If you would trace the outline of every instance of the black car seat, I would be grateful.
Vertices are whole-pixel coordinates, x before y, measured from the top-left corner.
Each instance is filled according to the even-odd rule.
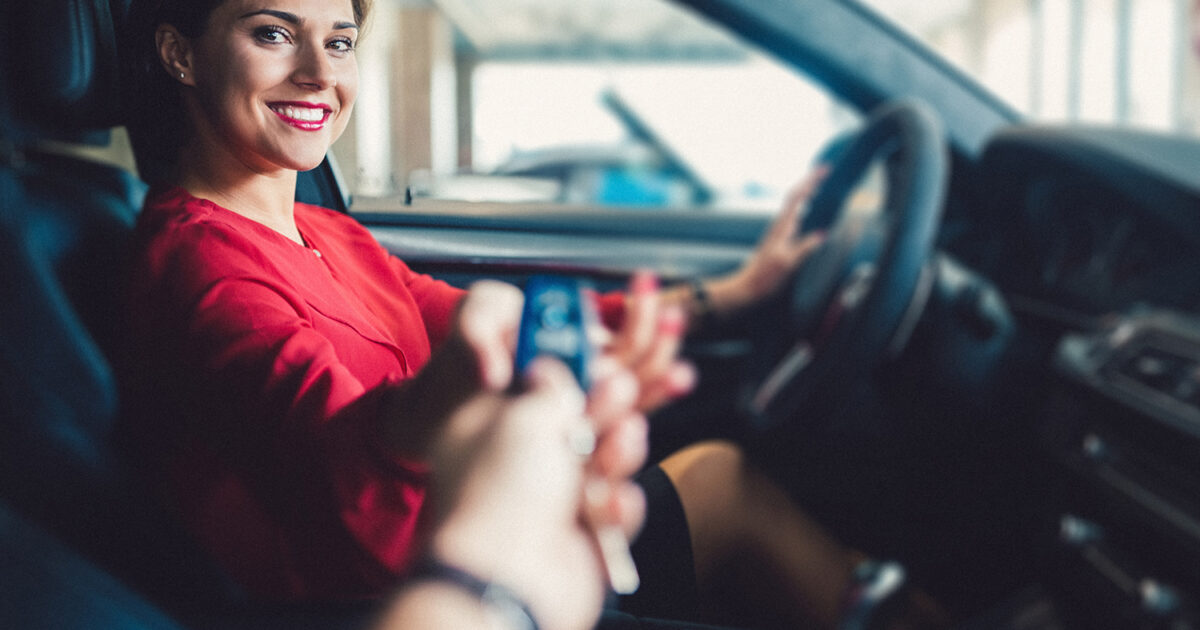
[[[136,97],[136,86],[122,87],[117,35],[128,15],[130,0],[44,0],[0,3],[0,250],[4,255],[0,277],[0,627],[72,629],[97,628],[173,628],[176,622],[193,629],[364,628],[376,612],[374,604],[357,602],[299,605],[250,602],[149,496],[135,462],[123,455],[112,434],[121,408],[112,360],[122,348],[122,285],[127,247],[147,186],[128,169],[93,159],[87,148],[107,146],[121,118],[121,98]],[[305,199],[345,209],[331,166],[306,177]]]
[[[228,583],[183,538],[141,489],[110,440],[119,405],[110,351],[119,346],[118,304],[125,246],[146,187],[130,172],[80,156],[80,147],[106,144],[118,117],[118,64],[114,24],[128,0],[51,0],[40,2],[5,2],[0,9],[3,51],[0,72],[0,248],[5,255],[0,274],[0,495],[10,509],[116,576],[163,601],[194,601],[206,592],[217,598],[231,596]]]
[[[124,585],[113,576],[85,560],[81,556],[6,504],[0,501],[0,556],[5,559],[0,571],[4,586],[0,591],[0,621],[5,627],[26,630],[81,630],[86,629],[181,630],[180,626],[141,596]]]

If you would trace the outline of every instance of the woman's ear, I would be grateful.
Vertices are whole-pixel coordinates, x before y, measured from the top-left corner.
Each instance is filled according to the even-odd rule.
[[[156,43],[159,59],[167,73],[184,85],[195,86],[195,81],[192,49],[190,40],[179,32],[174,26],[166,24],[159,26],[156,31]]]

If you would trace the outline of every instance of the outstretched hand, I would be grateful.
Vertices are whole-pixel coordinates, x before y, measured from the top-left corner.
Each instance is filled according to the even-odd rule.
[[[628,479],[642,464],[646,455],[646,420],[632,408],[638,396],[636,379],[613,361],[600,360],[592,393],[586,400],[566,366],[550,359],[536,359],[526,376],[527,386],[519,396],[482,392],[454,415],[432,451],[434,501],[437,515],[431,551],[438,559],[503,585],[524,599],[543,628],[590,628],[601,611],[607,580],[594,532],[615,525],[629,537],[639,527],[645,511],[641,490]],[[581,432],[595,432],[595,450],[585,455],[574,438]]]
[[[635,408],[641,399],[640,379],[650,373],[658,355],[673,358],[678,341],[665,347],[638,327],[636,348],[644,374],[637,376],[613,356],[600,356],[594,360],[591,393],[585,396],[564,364],[542,358],[532,363],[519,394],[512,394],[513,360],[523,301],[521,291],[509,285],[487,281],[474,284],[461,304],[453,332],[418,376],[400,391],[407,422],[390,422],[392,445],[423,444],[417,452],[428,460],[433,471],[432,500],[434,535],[429,550],[441,560],[508,587],[529,603],[543,628],[589,628],[597,617],[609,581],[596,539],[599,531],[630,538],[640,526],[645,511],[643,494],[630,478],[643,464],[647,453],[645,417]],[[403,597],[384,624],[389,627],[414,611]],[[595,449],[584,454],[581,443]]]
[[[460,304],[452,332],[417,375],[395,391],[386,402],[381,433],[391,452],[415,458],[424,458],[446,422],[459,408],[481,392],[498,392],[504,390],[513,379],[513,358],[523,302],[522,292],[514,286],[496,281],[481,281],[473,284]]]

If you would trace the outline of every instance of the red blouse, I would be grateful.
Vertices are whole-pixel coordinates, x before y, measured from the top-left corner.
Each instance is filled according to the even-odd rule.
[[[345,215],[297,202],[294,217],[307,247],[245,217],[177,188],[153,191],[140,218],[129,306],[135,339],[130,360],[130,420],[123,432],[151,467],[146,471],[188,529],[233,577],[258,596],[277,598],[332,598],[376,595],[387,590],[414,548],[417,516],[426,495],[425,464],[385,456],[370,443],[383,391],[412,376],[430,358],[431,348],[446,337],[461,290],[413,271],[379,245],[366,229]]]

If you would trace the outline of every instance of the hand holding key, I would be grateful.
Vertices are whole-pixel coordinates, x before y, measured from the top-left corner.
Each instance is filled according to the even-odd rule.
[[[618,361],[605,355],[575,362],[572,353],[588,356],[592,352],[582,328],[589,305],[572,282],[566,290],[582,309],[575,313],[561,295],[539,301],[531,296],[529,304],[542,306],[527,317],[538,325],[522,328],[521,337],[540,338],[546,351],[534,351],[517,363],[513,388],[482,390],[454,412],[432,451],[435,532],[429,552],[434,558],[501,585],[524,600],[543,628],[586,628],[594,622],[609,587],[626,593],[637,587],[637,573],[628,554],[627,542],[641,525],[645,507],[641,489],[629,479],[643,464],[647,453],[645,419],[634,407],[639,391],[637,379]],[[564,332],[564,326],[577,328],[578,338]],[[592,384],[586,397],[577,382]]]

